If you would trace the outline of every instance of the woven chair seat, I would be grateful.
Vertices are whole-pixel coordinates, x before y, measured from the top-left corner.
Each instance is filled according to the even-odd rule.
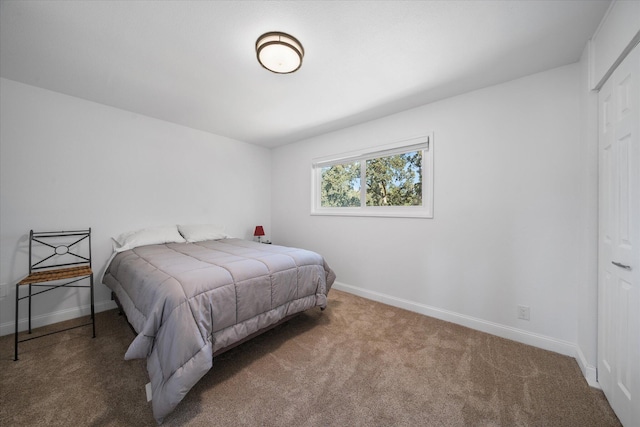
[[[92,275],[92,269],[88,264],[83,266],[48,270],[44,270],[33,272],[19,282],[19,285],[31,284],[36,283],[68,279],[88,276]]]

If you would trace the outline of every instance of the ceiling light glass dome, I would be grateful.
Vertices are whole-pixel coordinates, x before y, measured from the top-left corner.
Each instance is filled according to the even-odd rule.
[[[256,42],[256,52],[259,63],[265,68],[275,73],[285,74],[294,72],[300,68],[304,54],[304,50],[300,42],[293,37],[285,33],[279,32],[269,32],[260,36]]]

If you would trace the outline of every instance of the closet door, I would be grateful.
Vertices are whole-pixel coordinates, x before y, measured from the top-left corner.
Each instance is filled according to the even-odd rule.
[[[618,67],[602,88],[599,94],[599,245],[598,353],[598,381],[615,412],[625,426],[640,426],[640,212],[640,47],[636,47]]]

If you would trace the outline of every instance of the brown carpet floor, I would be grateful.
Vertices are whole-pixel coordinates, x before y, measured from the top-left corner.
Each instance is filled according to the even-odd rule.
[[[163,424],[169,426],[589,426],[620,426],[618,420],[600,391],[588,387],[574,359],[333,290],[330,295],[328,310],[314,309],[216,358],[213,369],[193,388]],[[97,314],[97,338],[91,339],[89,326],[20,344],[20,361],[13,362],[13,336],[0,337],[0,426],[154,426],[150,405],[146,401],[144,386],[148,381],[144,360],[124,361],[123,356],[134,336],[123,318],[113,310]]]

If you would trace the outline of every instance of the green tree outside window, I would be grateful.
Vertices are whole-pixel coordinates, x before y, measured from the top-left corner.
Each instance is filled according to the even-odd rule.
[[[366,206],[422,206],[422,200],[422,151],[415,151],[407,153],[372,159],[366,161]]]
[[[340,164],[322,168],[321,175],[321,207],[357,207],[361,206],[360,191],[360,162],[354,162],[346,164]]]
[[[422,206],[422,151],[420,150],[400,154],[365,160],[365,175],[366,191],[365,198],[367,206]],[[321,169],[321,207],[361,207],[362,175],[361,162],[355,161],[350,163],[332,165]]]

